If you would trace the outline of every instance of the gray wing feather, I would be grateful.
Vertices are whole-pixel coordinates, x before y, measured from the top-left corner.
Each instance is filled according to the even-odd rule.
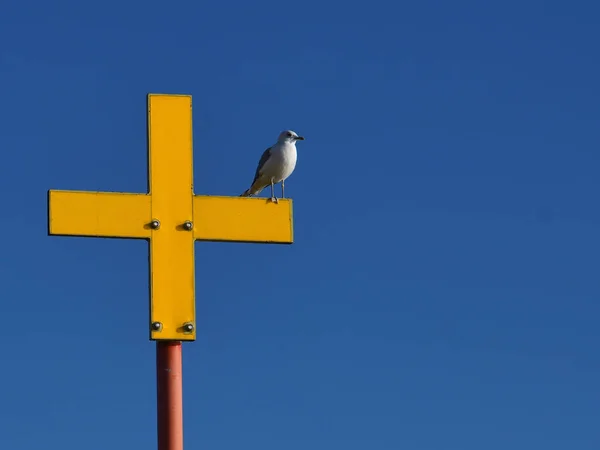
[[[260,172],[264,165],[271,155],[271,151],[272,147],[268,147],[263,153],[259,161],[252,184],[256,182],[260,175]]]

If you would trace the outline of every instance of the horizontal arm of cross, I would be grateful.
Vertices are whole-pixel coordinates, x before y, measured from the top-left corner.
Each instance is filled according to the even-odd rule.
[[[50,190],[48,194],[48,231],[50,235],[134,238],[151,238],[151,195],[142,194]]]
[[[161,220],[161,217],[152,217],[151,195],[145,194],[50,190],[49,195],[49,234],[54,235],[100,237],[138,238],[150,239],[152,233],[152,220]],[[195,240],[291,244],[293,240],[292,201],[288,199],[280,199],[276,205],[269,199],[193,195],[193,210],[192,231]]]

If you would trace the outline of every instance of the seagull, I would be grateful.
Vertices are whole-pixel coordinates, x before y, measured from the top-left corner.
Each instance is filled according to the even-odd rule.
[[[295,167],[297,160],[296,142],[305,138],[291,130],[287,130],[280,133],[276,144],[266,149],[261,157],[256,170],[254,178],[249,189],[239,196],[245,197],[259,194],[266,186],[271,185],[271,201],[278,204],[278,200],[275,196],[274,189],[274,185],[281,182],[282,198],[285,198],[284,193],[284,182],[292,173]]]

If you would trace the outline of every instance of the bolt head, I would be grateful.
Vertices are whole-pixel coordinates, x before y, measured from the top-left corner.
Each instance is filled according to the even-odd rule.
[[[184,330],[188,332],[192,332],[194,328],[193,324],[189,323],[185,323],[187,324],[184,324]]]
[[[162,328],[162,324],[160,322],[156,321],[154,322],[153,322],[151,326],[154,331],[158,331]]]
[[[150,223],[151,228],[156,230],[160,228],[160,221],[156,219],[153,219]]]
[[[192,230],[193,226],[193,223],[190,221],[185,221],[183,225],[184,229],[188,230],[188,231]]]

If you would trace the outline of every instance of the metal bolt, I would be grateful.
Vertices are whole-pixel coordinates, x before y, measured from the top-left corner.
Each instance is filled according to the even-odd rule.
[[[190,220],[184,222],[183,227],[185,230],[189,231],[193,229],[193,224]]]
[[[152,323],[152,329],[155,331],[160,331],[162,328],[162,324],[163,323],[156,321]]]
[[[159,229],[160,227],[160,221],[156,219],[153,219],[150,223],[150,227],[155,230]]]
[[[193,324],[191,323],[185,323],[183,327],[186,332],[192,332],[194,328]]]

